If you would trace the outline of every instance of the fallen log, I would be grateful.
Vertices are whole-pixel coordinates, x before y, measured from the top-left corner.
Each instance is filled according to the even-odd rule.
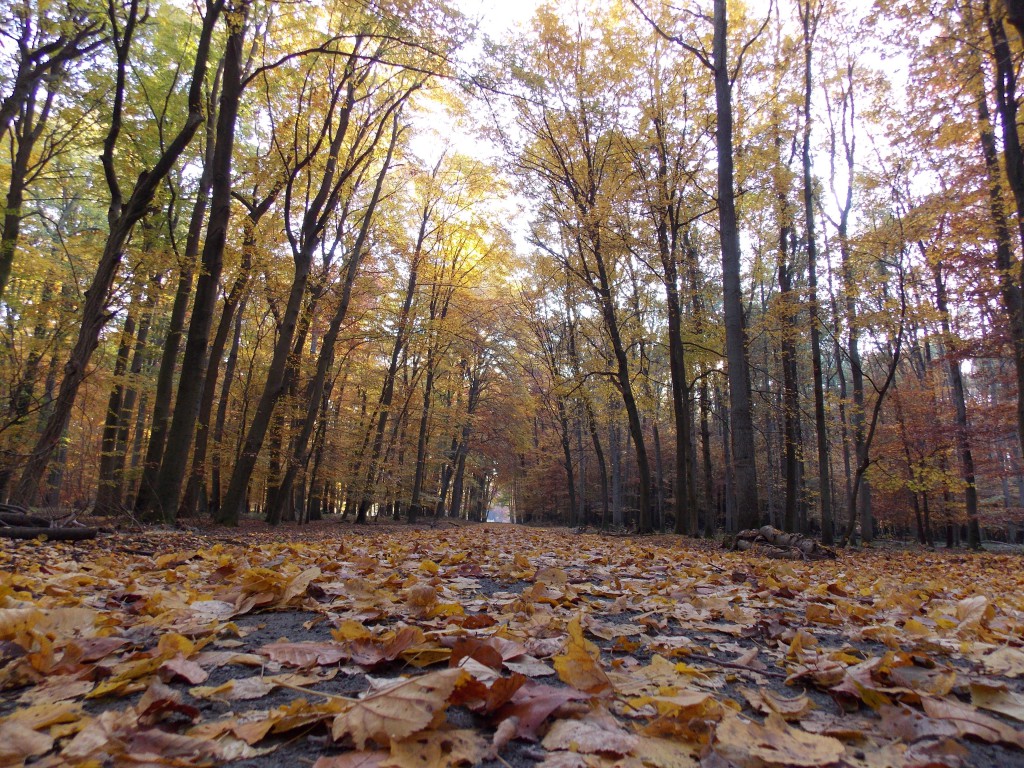
[[[92,539],[97,536],[98,529],[83,527],[79,528],[49,527],[14,526],[4,527],[0,526],[0,537],[14,539],[32,539],[42,536],[49,540],[60,541],[74,541]]]
[[[748,529],[740,532],[732,539],[725,542],[726,547],[733,550],[748,551],[761,555],[777,559],[811,560],[836,559],[836,551],[822,545],[818,541],[802,534],[785,532],[767,524],[758,529]]]
[[[7,526],[13,526],[50,527],[52,521],[48,518],[21,512],[0,511],[0,527]]]

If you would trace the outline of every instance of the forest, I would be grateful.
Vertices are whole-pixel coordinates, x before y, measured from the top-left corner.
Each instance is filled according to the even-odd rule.
[[[182,0],[30,0],[3,3],[0,182],[6,191],[0,257],[0,498],[31,510],[79,509],[136,522],[370,520],[484,519],[497,506],[519,522],[706,536],[769,524],[841,545],[892,536],[951,545],[1020,540],[1024,524],[1024,298],[1024,128],[1018,115],[1024,5],[1019,0],[696,2],[641,0],[539,4],[522,24],[488,25],[475,9],[438,0]]]

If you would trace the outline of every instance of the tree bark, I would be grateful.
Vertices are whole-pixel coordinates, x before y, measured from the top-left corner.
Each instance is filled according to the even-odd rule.
[[[144,514],[160,514],[164,522],[172,522],[176,519],[203,389],[209,339],[215,313],[231,206],[231,171],[236,122],[242,89],[242,54],[249,0],[233,0],[226,12],[229,32],[225,46],[221,95],[217,118],[216,143],[212,159],[212,180],[209,218],[201,261],[202,267],[196,288],[173,415],[167,437],[167,446],[157,479],[156,497],[150,507],[136,510]]]
[[[742,300],[739,228],[735,203],[731,72],[728,65],[727,38],[728,25],[726,0],[714,0],[713,61],[717,116],[716,141],[718,159],[717,184],[720,240],[722,255],[723,302],[729,382],[732,459],[738,527],[744,529],[756,527],[760,518],[750,384],[749,363]]]
[[[968,545],[973,549],[980,549],[981,545],[975,467],[967,417],[965,388],[959,359],[956,355],[956,350],[952,349],[952,335],[945,283],[942,273],[942,262],[934,262],[932,266],[935,286],[936,307],[940,313],[941,325],[945,342],[945,354],[953,404],[956,430],[956,443],[960,461],[961,477],[964,483],[965,505],[968,522]],[[923,244],[918,243],[923,252]]]

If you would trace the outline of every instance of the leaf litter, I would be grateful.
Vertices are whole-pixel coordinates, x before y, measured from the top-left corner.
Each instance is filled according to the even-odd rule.
[[[2,542],[0,578],[0,765],[83,766],[313,765],[317,768],[489,765],[763,768],[774,766],[1024,766],[1024,593],[1018,556],[900,551],[842,552],[836,561],[784,562],[668,537],[627,538],[488,525],[446,528],[315,529],[221,536],[157,531],[114,535],[92,543]]]

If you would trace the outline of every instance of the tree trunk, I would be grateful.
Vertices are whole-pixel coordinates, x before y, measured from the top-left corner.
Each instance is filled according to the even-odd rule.
[[[1014,351],[1014,361],[1018,393],[1017,402],[1017,444],[1024,450],[1024,298],[1016,275],[1017,269],[1014,264],[1014,247],[1003,205],[1002,174],[999,165],[999,154],[993,130],[985,89],[980,88],[977,94],[979,140],[986,169],[988,192],[988,207],[994,230],[995,259],[1001,297],[1007,320]]]
[[[173,415],[167,437],[167,446],[157,479],[156,496],[149,507],[138,510],[150,516],[159,512],[164,522],[173,522],[177,515],[204,384],[209,339],[215,313],[231,206],[231,171],[236,122],[242,89],[242,54],[249,0],[236,0],[228,17],[229,33],[225,48],[221,97],[217,118],[216,143],[212,160],[212,181],[209,220],[201,259],[202,269],[198,279]]]
[[[935,289],[936,307],[940,313],[951,393],[954,409],[956,432],[956,442],[960,460],[961,476],[964,483],[965,504],[968,521],[968,545],[974,549],[981,549],[981,541],[978,514],[978,498],[975,474],[975,467],[967,417],[965,389],[959,359],[956,355],[956,350],[952,349],[952,336],[945,283],[942,274],[942,262],[933,262],[933,270]],[[919,244],[923,252],[923,244]]]
[[[714,0],[713,56],[717,122],[716,129],[716,143],[718,159],[717,184],[720,239],[722,255],[723,302],[728,370],[733,473],[735,482],[736,525],[741,529],[755,528],[760,518],[750,384],[749,365],[742,300],[739,229],[735,201],[734,181],[732,96],[731,73],[728,65],[726,0]]]
[[[121,334],[113,372],[113,383],[108,400],[104,424],[102,429],[98,484],[94,509],[96,514],[106,516],[120,511],[120,496],[117,492],[117,484],[115,475],[117,440],[121,425],[120,420],[125,392],[125,375],[128,369],[135,333],[140,292],[138,285],[133,292]]]

